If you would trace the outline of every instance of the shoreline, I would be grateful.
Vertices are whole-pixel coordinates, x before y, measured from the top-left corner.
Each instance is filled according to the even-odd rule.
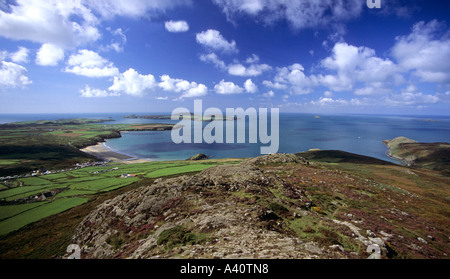
[[[100,142],[95,145],[89,146],[79,150],[81,151],[88,154],[92,155],[102,160],[112,161],[112,162],[128,164],[142,163],[147,162],[151,162],[150,160],[146,159],[140,159],[124,154],[111,150],[110,148],[106,146],[104,142]]]

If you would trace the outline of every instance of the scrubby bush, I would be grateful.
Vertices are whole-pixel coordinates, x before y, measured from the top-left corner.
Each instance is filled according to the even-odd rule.
[[[181,246],[199,244],[206,240],[206,234],[196,234],[186,228],[182,226],[177,226],[172,228],[165,230],[158,236],[157,243],[159,245],[163,245],[169,250],[176,246]]]

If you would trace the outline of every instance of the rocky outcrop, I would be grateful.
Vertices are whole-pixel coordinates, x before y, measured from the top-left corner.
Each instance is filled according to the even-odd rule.
[[[205,160],[209,158],[210,157],[202,153],[199,153],[187,159],[189,161]]]

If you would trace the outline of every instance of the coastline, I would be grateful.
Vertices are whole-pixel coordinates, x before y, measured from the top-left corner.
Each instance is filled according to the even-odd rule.
[[[111,150],[110,148],[106,146],[104,142],[100,142],[95,145],[89,146],[79,150],[81,151],[88,154],[92,155],[102,160],[106,160],[118,163],[132,164],[139,163],[150,162],[150,160],[144,159],[138,159],[134,157],[116,152]]]

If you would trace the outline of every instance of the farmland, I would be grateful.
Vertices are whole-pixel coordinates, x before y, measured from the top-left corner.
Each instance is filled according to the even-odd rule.
[[[131,165],[111,163],[102,166],[90,167],[59,173],[18,179],[17,183],[3,183],[0,192],[0,199],[3,204],[0,208],[0,235],[4,235],[21,227],[45,217],[61,212],[89,201],[92,196],[102,193],[112,191],[149,178],[156,178],[184,173],[196,172],[215,165],[221,164],[230,160],[214,160],[205,162],[174,161],[170,162],[151,162]],[[47,198],[42,198],[44,193],[50,193]]]

